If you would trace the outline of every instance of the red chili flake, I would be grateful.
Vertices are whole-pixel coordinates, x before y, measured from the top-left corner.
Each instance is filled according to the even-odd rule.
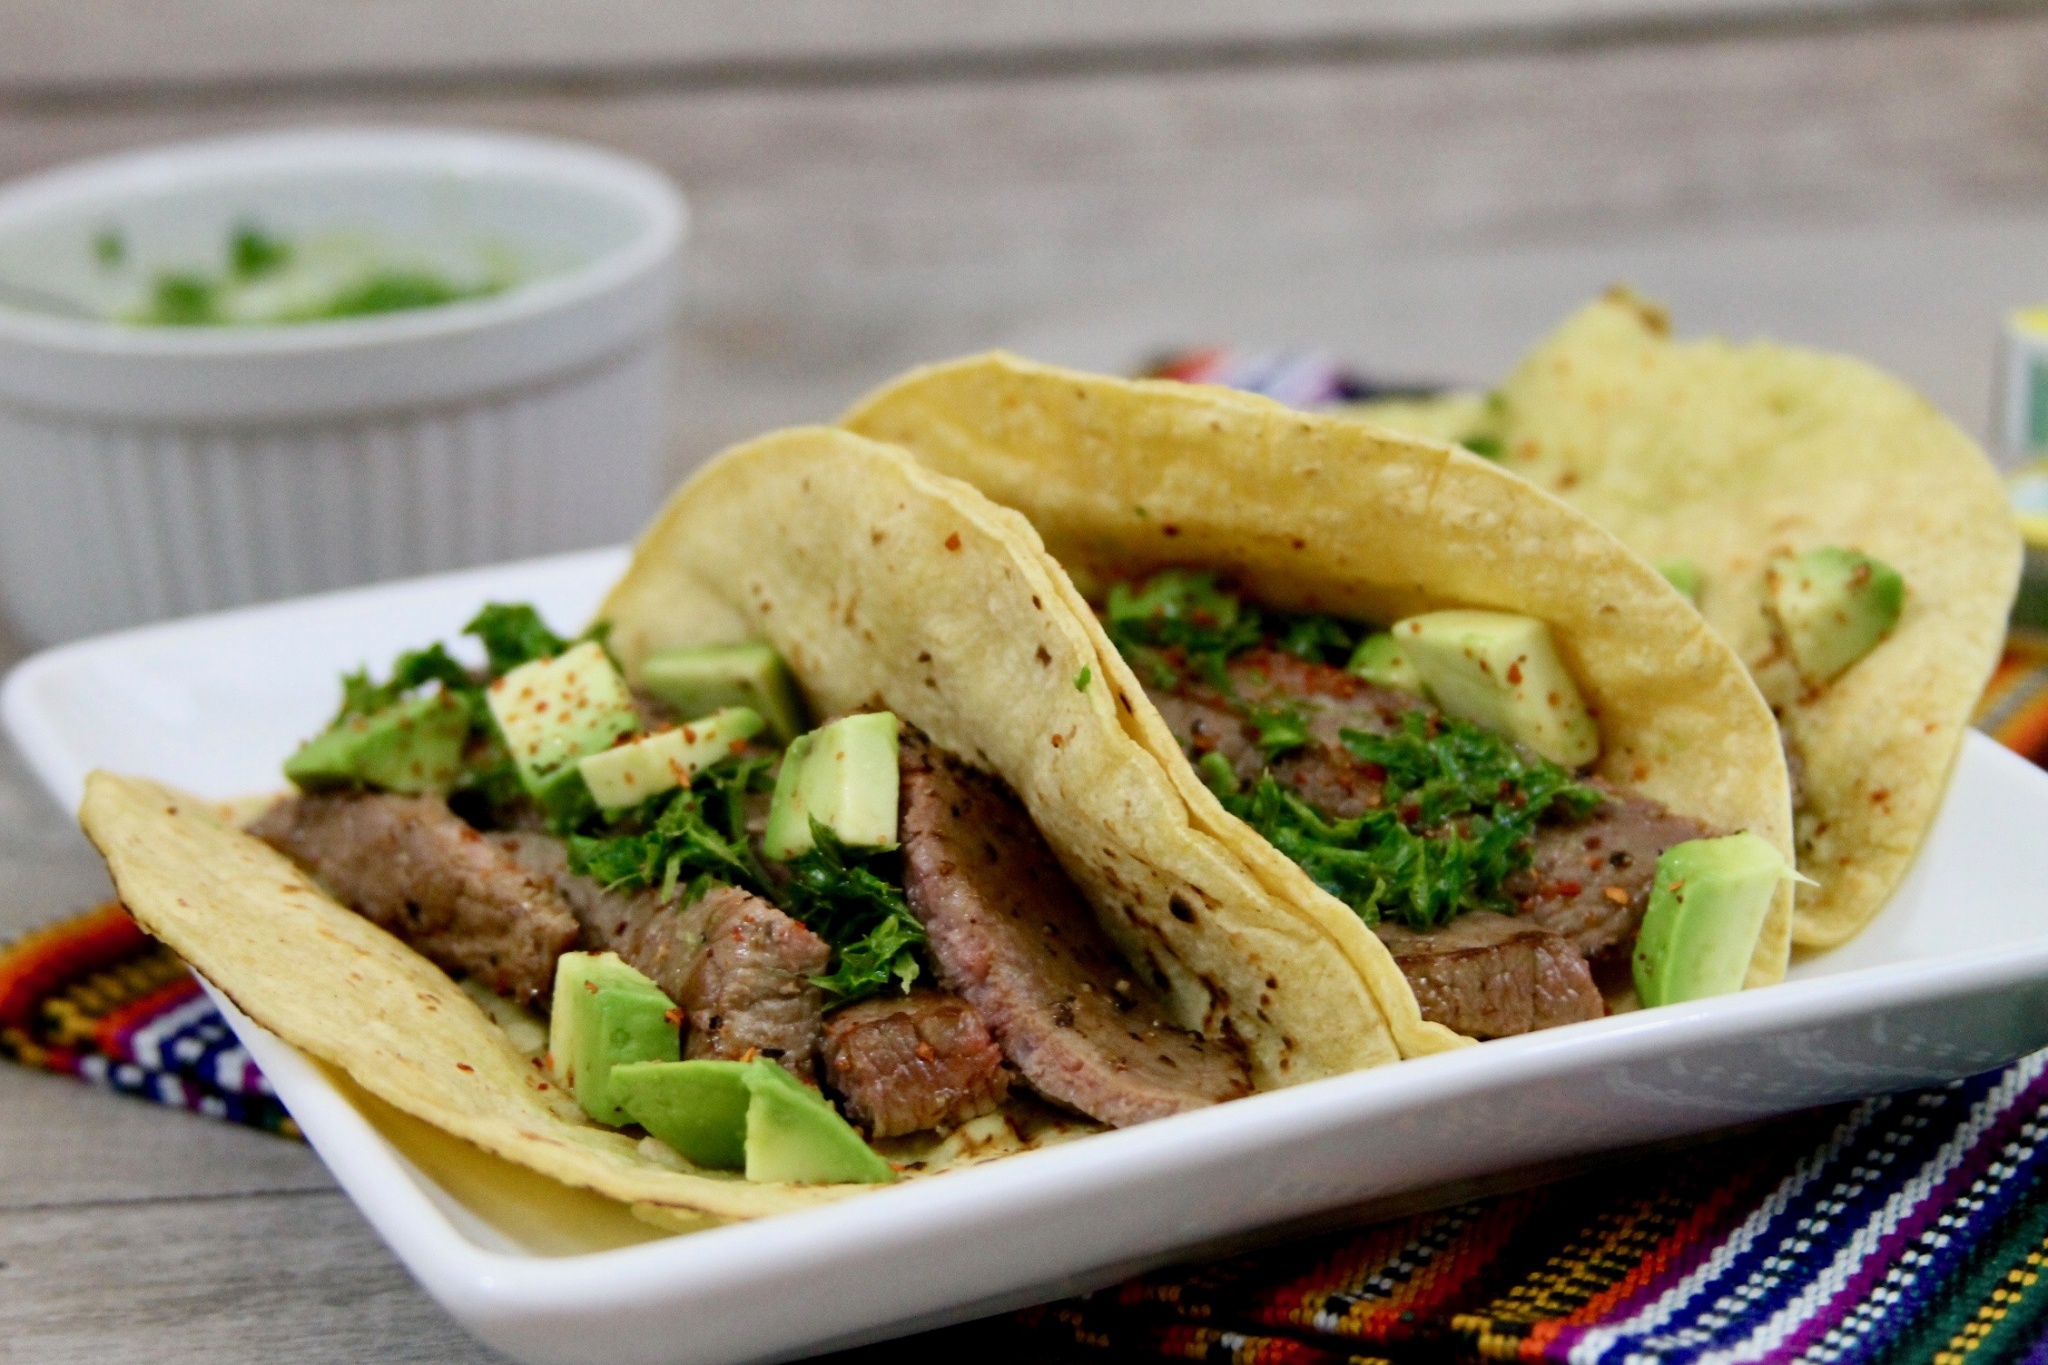
[[[679,1007],[673,1007],[663,1013],[665,1021],[672,1025],[681,1025],[684,1018],[684,1011]]]
[[[949,535],[944,543],[947,550],[956,552],[961,549],[962,541],[959,533],[955,532]]]
[[[1556,884],[1555,889],[1558,895],[1565,897],[1574,897],[1581,893],[1583,888],[1580,882],[1574,881],[1565,881]]]

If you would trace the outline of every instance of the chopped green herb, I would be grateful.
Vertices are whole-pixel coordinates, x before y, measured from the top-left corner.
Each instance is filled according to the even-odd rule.
[[[571,643],[548,628],[531,605],[490,603],[461,629],[484,644],[491,676],[496,678],[527,662],[561,654]]]
[[[1201,756],[1195,765],[1198,773],[1210,790],[1220,798],[1236,795],[1240,788],[1233,765],[1221,752],[1212,751]]]
[[[708,877],[768,897],[771,884],[750,846],[745,825],[744,799],[748,791],[766,789],[767,758],[732,758],[720,762],[698,774],[691,785],[660,794],[622,817],[603,835],[570,834],[567,840],[570,871],[593,878],[608,890],[632,891],[656,887],[663,899],[673,899],[685,882]]]
[[[197,274],[168,272],[159,276],[154,284],[149,321],[165,326],[187,326],[208,325],[218,322],[218,290],[212,282]]]
[[[387,271],[371,275],[338,291],[321,306],[304,315],[306,320],[357,317],[432,307],[496,293],[496,287],[469,288],[457,285],[441,277],[423,272]]]
[[[1472,453],[1490,460],[1499,461],[1505,452],[1501,438],[1495,434],[1484,432],[1474,432],[1459,438],[1459,444]]]
[[[1257,731],[1259,745],[1269,760],[1308,744],[1311,738],[1307,715],[1299,706],[1280,704],[1272,706],[1253,708],[1246,718]]]
[[[270,234],[258,225],[250,223],[237,227],[231,236],[229,250],[229,270],[237,280],[252,280],[281,269],[288,263],[291,255],[291,245],[283,238]]]
[[[1280,650],[1309,662],[1344,666],[1366,631],[1355,623],[1324,614],[1310,613],[1282,617],[1272,623],[1277,629],[1277,645]]]
[[[1154,575],[1135,589],[1124,583],[1112,585],[1106,605],[1106,627],[1112,641],[1129,657],[1137,649],[1179,650],[1218,685],[1223,685],[1225,663],[1231,655],[1257,644],[1262,637],[1261,617],[1235,594],[1218,587],[1212,572],[1169,568]]]
[[[1226,806],[1371,924],[1384,918],[1420,929],[1441,925],[1465,910],[1513,911],[1502,885],[1531,864],[1534,828],[1549,811],[1581,819],[1600,805],[1601,795],[1564,769],[1516,748],[1510,741],[1466,722],[1429,717],[1418,711],[1404,715],[1402,729],[1388,736],[1342,731],[1345,747],[1385,773],[1384,806],[1344,821],[1328,817],[1265,774],[1249,794],[1224,796]]]
[[[1074,684],[1077,690],[1085,692],[1092,682],[1092,666],[1085,666],[1075,675]]]
[[[813,821],[814,847],[789,863],[790,879],[781,889],[784,908],[836,949],[835,970],[813,982],[834,996],[834,1004],[852,1003],[892,987],[907,992],[922,972],[916,951],[926,937],[897,887],[857,860],[830,828]]]
[[[415,689],[431,682],[439,682],[445,690],[457,693],[474,693],[481,690],[468,669],[450,655],[441,644],[437,643],[424,650],[408,651],[399,655],[386,682],[374,685],[366,668],[343,677],[344,700],[335,722],[354,716],[368,716],[396,702]]]

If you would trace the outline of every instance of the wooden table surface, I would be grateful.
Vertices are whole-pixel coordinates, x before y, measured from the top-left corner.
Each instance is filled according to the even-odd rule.
[[[770,425],[822,418],[906,364],[994,344],[1069,363],[1126,368],[1163,345],[1214,340],[1324,348],[1388,377],[1484,382],[1578,301],[1619,279],[1672,303],[1680,329],[1765,334],[1859,352],[1906,376],[1971,430],[1987,427],[1998,317],[2048,290],[2048,8],[1964,0],[1428,0],[962,4],[596,0],[571,8],[530,0],[200,0],[173,8],[113,0],[21,0],[0,10],[0,177],[143,142],[233,129],[319,122],[437,122],[532,130],[603,141],[665,165],[693,197],[689,295],[674,346],[676,468]],[[404,1274],[304,1147],[0,1065],[0,1361],[293,1362],[489,1360]],[[105,880],[72,824],[39,795],[11,753],[0,754],[0,939],[95,902]]]

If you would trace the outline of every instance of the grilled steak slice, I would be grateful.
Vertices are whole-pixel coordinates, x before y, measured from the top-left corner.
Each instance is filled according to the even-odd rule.
[[[1251,1089],[1242,1060],[1228,1049],[1174,1026],[1162,1002],[1125,963],[1065,874],[1021,803],[996,780],[935,751],[918,735],[906,733],[902,751],[902,846],[907,900],[925,927],[941,984],[972,1003],[1011,1061],[1042,1096],[1119,1127],[1238,1097]]]
[[[678,999],[688,1016],[687,1058],[741,1059],[754,1052],[775,1059],[800,1080],[811,1082],[821,1027],[822,993],[808,978],[826,973],[831,947],[802,924],[750,892],[727,886],[713,888],[691,909],[703,912],[704,953]]]
[[[1672,813],[1654,801],[1622,791],[1594,780],[1606,799],[1587,820],[1567,826],[1541,826],[1536,833],[1533,866],[1509,879],[1503,889],[1518,901],[1522,916],[1565,937],[1588,959],[1626,954],[1635,940],[1647,906],[1658,856],[1676,843],[1709,836],[1710,830],[1691,818]]]
[[[1604,1016],[1605,1007],[1586,960],[1561,936],[1528,921],[1486,912],[1470,912],[1437,929],[1421,932],[1385,923],[1374,926],[1415,993],[1424,1018],[1477,1038],[1496,1038]]]
[[[278,802],[249,827],[251,832],[294,860],[350,908],[395,935],[449,972],[474,978],[526,1006],[544,1002],[551,988],[556,958],[578,942],[578,921],[550,883],[526,870],[505,850],[456,817],[440,798],[350,793],[294,796]]]
[[[1344,729],[1386,734],[1397,728],[1404,712],[1434,710],[1422,698],[1381,687],[1337,667],[1305,661],[1275,649],[1248,650],[1230,662],[1227,675],[1240,700],[1236,703],[1205,682],[1185,678],[1176,688],[1147,691],[1170,729],[1192,756],[1219,751],[1231,764],[1241,784],[1253,783],[1269,765],[1258,745],[1258,729],[1241,717],[1260,707],[1284,703],[1304,713],[1311,742],[1271,762],[1273,779],[1328,815],[1345,819],[1382,805],[1383,774],[1358,760],[1340,740]]]
[[[574,914],[580,929],[577,946],[587,952],[613,952],[652,980],[672,1000],[680,1000],[704,953],[704,922],[709,910],[709,896],[685,908],[663,900],[653,888],[632,892],[608,891],[591,878],[569,872],[564,841],[548,834],[522,831],[486,835],[530,872],[547,880]]]
[[[825,1023],[821,1053],[826,1081],[842,1098],[846,1113],[877,1139],[938,1127],[950,1127],[995,1110],[1006,1096],[1010,1081],[1001,1053],[976,1010],[959,996],[921,989],[909,995],[871,999],[835,1013]]]

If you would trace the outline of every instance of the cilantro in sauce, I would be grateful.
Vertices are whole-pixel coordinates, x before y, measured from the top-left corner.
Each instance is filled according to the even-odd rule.
[[[922,973],[916,950],[926,937],[893,879],[885,879],[853,856],[828,828],[813,822],[814,847],[789,864],[790,880],[780,889],[785,908],[836,949],[835,971],[813,982],[835,997],[834,1003],[846,1003],[871,996],[891,987],[906,992]]]
[[[1264,636],[1258,611],[1244,604],[1237,595],[1218,587],[1213,572],[1169,569],[1154,575],[1137,589],[1121,583],[1112,586],[1107,602],[1106,627],[1111,639],[1144,675],[1158,673],[1162,651],[1174,650],[1220,685],[1224,664],[1231,655],[1259,643]]]
[[[514,282],[504,270],[481,280],[458,280],[426,266],[379,261],[366,244],[319,237],[301,243],[252,221],[234,227],[225,244],[223,265],[216,270],[183,268],[160,270],[148,281],[145,299],[126,319],[144,325],[181,327],[280,324],[351,318],[433,307],[500,293]],[[94,237],[93,254],[103,271],[121,267],[128,258],[126,242],[109,228]]]

